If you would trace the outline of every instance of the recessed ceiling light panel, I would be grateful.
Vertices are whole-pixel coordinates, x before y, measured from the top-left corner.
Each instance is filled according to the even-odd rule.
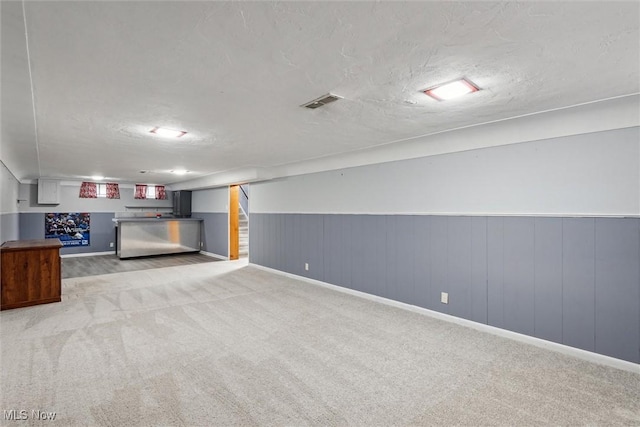
[[[179,169],[175,170],[172,170],[171,173],[178,175],[183,175],[188,173],[188,171],[183,169]]]
[[[91,177],[92,179],[96,181],[100,181],[104,179],[105,177],[103,176],[95,175]]]
[[[471,82],[463,78],[458,80],[443,84],[424,90],[425,94],[437,100],[441,101],[453,99],[480,90],[477,86]]]
[[[170,129],[160,127],[156,127],[149,131],[159,136],[170,138],[176,138],[181,137],[187,133],[186,131],[182,131]]]

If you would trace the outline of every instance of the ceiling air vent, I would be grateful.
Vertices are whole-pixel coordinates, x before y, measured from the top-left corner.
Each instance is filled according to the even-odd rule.
[[[307,103],[301,105],[301,107],[304,107],[312,109],[318,108],[327,104],[343,98],[340,96],[329,93],[313,100]]]

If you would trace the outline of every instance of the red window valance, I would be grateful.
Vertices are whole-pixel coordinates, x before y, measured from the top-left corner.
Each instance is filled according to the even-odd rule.
[[[135,187],[135,191],[134,198],[137,199],[146,199],[146,197],[147,185],[143,184],[136,184]]]
[[[117,183],[107,183],[106,186],[106,194],[107,198],[112,199],[120,199],[119,186]]]
[[[166,195],[165,186],[161,185],[159,186],[155,186],[155,198],[159,200],[166,200]]]
[[[82,198],[97,198],[97,187],[95,183],[91,182],[82,182],[80,189],[79,197]]]

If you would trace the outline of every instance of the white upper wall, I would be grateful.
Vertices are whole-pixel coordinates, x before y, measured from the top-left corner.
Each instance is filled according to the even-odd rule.
[[[317,173],[252,184],[251,213],[283,212],[302,213],[396,213],[494,215],[587,215],[640,216],[640,128],[636,127],[576,135],[392,162]]]
[[[38,205],[37,200],[37,184],[19,184],[20,199],[26,199],[19,203],[19,212],[26,212],[133,212],[143,210],[153,210],[157,209],[162,212],[166,212],[172,208],[171,194],[167,191],[167,200],[143,199],[134,199],[134,189],[132,185],[119,185],[120,199],[95,198],[91,199],[79,198],[80,182],[61,181],[60,192],[60,203],[56,205]]]
[[[477,149],[535,141],[552,138],[590,133],[640,126],[640,94],[635,94],[553,110],[462,128],[456,130],[420,136],[364,149],[358,149],[333,155],[317,157],[302,161],[260,168],[252,167],[224,172],[170,185],[172,189],[196,189],[209,188],[241,183],[256,182],[272,179],[395,161]],[[430,116],[424,120],[436,120]],[[366,138],[366,134],[359,137]]]
[[[192,212],[212,212],[225,213],[228,211],[229,197],[228,187],[219,187],[221,188],[193,191],[192,196]]]
[[[19,182],[4,164],[5,163],[0,162],[0,213],[13,213],[18,211],[18,194]]]

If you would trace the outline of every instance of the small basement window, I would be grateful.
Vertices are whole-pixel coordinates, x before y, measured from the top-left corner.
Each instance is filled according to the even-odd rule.
[[[102,183],[98,183],[96,184],[97,188],[97,197],[100,198],[106,198],[107,196],[106,184]]]
[[[146,194],[146,198],[149,199],[155,199],[156,197],[156,186],[154,185],[148,185],[147,187]]]

